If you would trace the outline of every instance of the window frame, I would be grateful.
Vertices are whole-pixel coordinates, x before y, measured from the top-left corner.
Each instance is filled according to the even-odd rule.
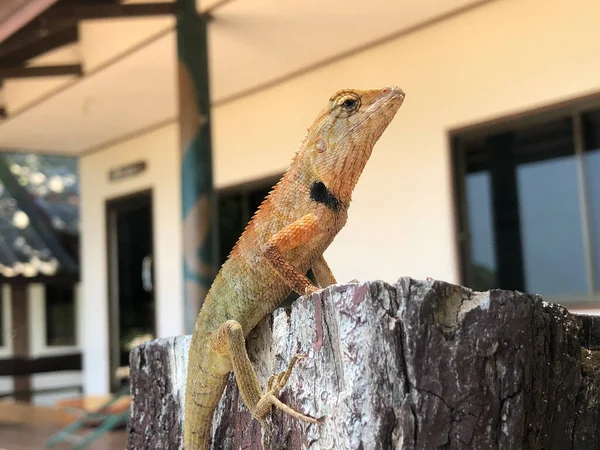
[[[44,347],[50,349],[60,348],[64,349],[77,347],[78,340],[77,337],[77,285],[74,283],[69,282],[69,283],[44,283],[43,306],[43,326],[43,337]],[[70,288],[72,291],[73,299],[72,297],[73,305],[73,335],[74,343],[70,345],[58,345],[50,344],[48,340],[48,324],[49,320],[48,313],[48,300],[47,298],[48,288],[53,286],[64,286]]]
[[[45,283],[33,283],[28,286],[29,291],[30,313],[29,321],[30,327],[30,357],[51,356],[74,353],[82,351],[80,330],[82,317],[80,305],[81,295],[81,286],[80,282],[73,282],[75,314],[74,313],[75,341],[75,345],[67,345],[56,346],[48,345],[46,338],[47,331],[46,326],[47,315],[45,295],[46,295]],[[32,333],[33,327],[38,329]]]
[[[452,129],[448,133],[448,143],[450,150],[450,155],[455,245],[458,264],[457,271],[460,285],[468,285],[472,279],[471,268],[471,248],[469,236],[468,208],[466,194],[466,150],[463,145],[465,141],[481,138],[498,133],[517,130],[564,117],[570,117],[573,124],[573,142],[577,165],[577,171],[584,251],[586,278],[589,282],[589,292],[582,294],[543,295],[545,300],[572,308],[600,308],[600,279],[595,276],[594,259],[589,212],[590,206],[586,172],[583,160],[585,149],[583,122],[583,115],[600,109],[600,94],[591,95],[548,105],[535,109],[525,110],[508,116],[498,117],[475,124]]]

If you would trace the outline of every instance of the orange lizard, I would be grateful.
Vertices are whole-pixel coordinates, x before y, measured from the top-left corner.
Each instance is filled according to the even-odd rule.
[[[319,290],[305,275],[311,268],[321,289],[337,281],[322,255],[346,222],[352,192],[370,156],[374,146],[401,106],[405,95],[398,86],[372,90],[342,90],[333,95],[326,106],[317,117],[288,169],[257,210],[217,275],[206,297],[196,321],[189,352],[185,399],[184,441],[186,450],[203,450],[209,448],[212,418],[225,386],[228,373],[233,370],[242,398],[252,416],[263,424],[272,405],[301,420],[314,423],[318,420],[295,411],[278,399],[279,392],[286,384],[295,363],[302,356],[296,355],[289,364],[288,369],[269,378],[266,391],[262,390],[246,351],[245,339],[251,330],[267,315],[274,311],[293,289],[301,296]]]

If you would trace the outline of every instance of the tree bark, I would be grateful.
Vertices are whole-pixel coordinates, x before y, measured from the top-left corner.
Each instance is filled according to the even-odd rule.
[[[539,296],[497,289],[483,293],[438,281],[418,281],[403,277],[394,285],[378,282],[334,286],[295,301],[290,316],[281,308],[265,319],[249,336],[248,349],[263,387],[269,375],[284,369],[294,353],[306,353],[308,357],[297,365],[280,399],[298,411],[325,419],[322,425],[305,424],[273,410],[266,432],[250,417],[240,397],[232,375],[213,419],[213,449],[280,449],[464,449],[599,449],[600,441],[600,317],[571,315],[562,307],[545,302]],[[155,340],[138,347],[131,353],[132,411],[129,434],[129,449],[182,449],[183,400],[189,336]],[[318,345],[315,309],[316,302],[322,303],[322,346]]]

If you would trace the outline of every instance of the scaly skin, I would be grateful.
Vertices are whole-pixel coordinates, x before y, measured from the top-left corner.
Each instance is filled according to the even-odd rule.
[[[305,275],[311,267],[321,288],[337,283],[322,254],[346,222],[352,192],[371,154],[373,147],[393,118],[404,100],[404,94],[397,86],[378,90],[344,90],[334,94],[316,119],[287,171],[258,209],[215,278],[197,318],[189,352],[185,406],[185,450],[204,450],[209,448],[212,418],[223,391],[228,373],[232,370],[245,403],[254,418],[262,422],[273,405],[299,419],[314,423],[319,421],[295,411],[279,401],[278,397],[298,357],[294,358],[286,372],[272,376],[263,393],[246,352],[245,339],[258,322],[273,311],[293,290],[302,295],[318,290]]]

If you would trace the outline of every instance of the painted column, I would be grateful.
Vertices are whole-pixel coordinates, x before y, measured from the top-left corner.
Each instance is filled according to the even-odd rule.
[[[200,307],[216,273],[218,242],[216,219],[216,205],[212,175],[211,134],[207,39],[207,20],[196,12],[196,0],[179,0],[179,13],[177,23],[177,38],[178,54],[180,133],[182,157],[181,165],[184,271],[184,325],[185,333],[191,333]]]

